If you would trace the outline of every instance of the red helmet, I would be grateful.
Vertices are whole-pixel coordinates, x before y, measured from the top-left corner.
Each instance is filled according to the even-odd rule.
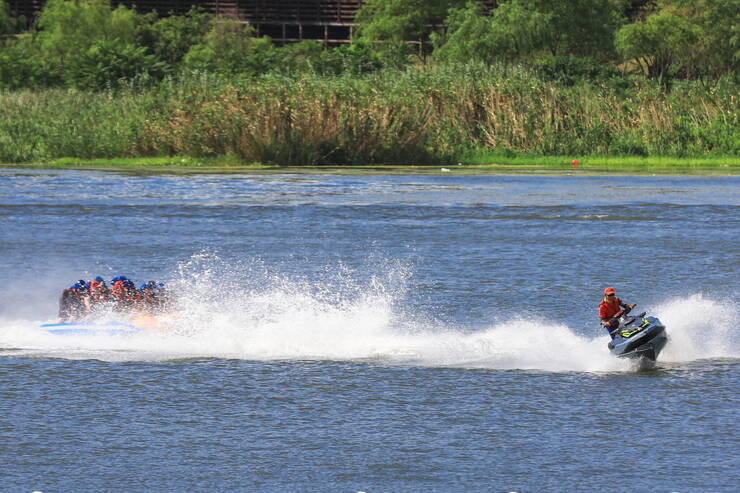
[[[612,287],[606,287],[603,292],[604,292],[605,295],[614,294],[615,294],[615,289]]]

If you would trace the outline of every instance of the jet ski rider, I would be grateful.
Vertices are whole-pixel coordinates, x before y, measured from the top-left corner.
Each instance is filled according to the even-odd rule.
[[[633,309],[637,304],[626,304],[616,297],[616,293],[614,287],[606,287],[603,292],[604,296],[599,306],[599,316],[601,320],[601,324],[611,334],[613,339],[612,331],[616,329],[619,325],[619,320],[614,318],[620,311],[623,308]]]

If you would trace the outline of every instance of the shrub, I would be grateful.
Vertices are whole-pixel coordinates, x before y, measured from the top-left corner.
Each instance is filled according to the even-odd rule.
[[[35,50],[29,38],[7,40],[4,42],[0,41],[0,88],[17,89],[56,85],[62,82],[59,75],[45,58],[39,57]]]
[[[613,66],[598,62],[590,58],[584,58],[572,56],[551,56],[539,60],[533,64],[537,71],[544,80],[556,82],[568,86],[572,86],[578,82],[589,81],[600,83],[621,80],[623,79],[623,75]]]
[[[172,15],[158,19],[154,16],[150,17],[143,25],[141,36],[142,44],[148,47],[150,53],[157,55],[159,59],[173,68],[179,65],[190,49],[195,45],[203,43],[206,34],[210,28],[212,17],[194,5],[185,15]]]
[[[94,44],[84,52],[70,58],[65,67],[65,79],[69,85],[79,89],[94,90],[106,88],[116,88],[125,80],[143,76],[153,80],[158,80],[163,77],[166,67],[155,55],[146,55],[146,47],[127,44],[120,45],[116,43],[102,41]]]
[[[16,25],[16,21],[11,16],[6,4],[5,0],[0,0],[0,36],[6,35],[15,32]]]
[[[253,38],[254,29],[250,26],[228,18],[215,17],[211,21],[211,26],[202,43],[192,46],[184,58],[184,66],[191,70],[210,71],[222,74],[231,75],[246,73],[251,74],[257,74],[266,72],[275,65],[278,57],[275,47],[268,37]]]

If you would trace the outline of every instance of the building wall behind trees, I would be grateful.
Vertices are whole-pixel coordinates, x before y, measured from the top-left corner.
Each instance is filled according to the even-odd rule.
[[[115,5],[121,4],[141,12],[156,11],[161,17],[172,13],[178,15],[186,14],[193,6],[201,8],[204,12],[236,18],[249,23],[255,28],[258,36],[266,35],[279,44],[304,40],[315,40],[331,44],[348,43],[351,38],[357,12],[365,2],[361,0],[202,0],[198,1],[168,0],[147,0],[115,1],[111,3]],[[17,17],[24,17],[29,25],[46,3],[45,0],[7,0],[11,13]],[[495,1],[488,0],[483,2],[491,7],[495,6]]]
[[[333,43],[349,42],[355,14],[363,4],[362,0],[214,0],[207,1],[149,0],[115,1],[111,3],[115,5],[121,4],[141,12],[156,11],[161,17],[171,14],[182,15],[189,11],[193,6],[201,8],[204,12],[236,18],[254,26],[258,35],[266,35],[280,43],[309,39]],[[16,17],[23,16],[29,24],[44,6],[45,0],[7,0],[10,10]]]

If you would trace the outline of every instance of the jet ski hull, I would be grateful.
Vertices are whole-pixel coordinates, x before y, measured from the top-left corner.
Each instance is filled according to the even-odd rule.
[[[653,362],[655,362],[659,354],[667,344],[668,338],[665,327],[660,322],[657,318],[653,317],[640,318],[641,322],[639,326],[636,325],[636,318],[633,318],[620,326],[614,338],[609,344],[609,348],[612,354],[620,358],[643,359]]]

